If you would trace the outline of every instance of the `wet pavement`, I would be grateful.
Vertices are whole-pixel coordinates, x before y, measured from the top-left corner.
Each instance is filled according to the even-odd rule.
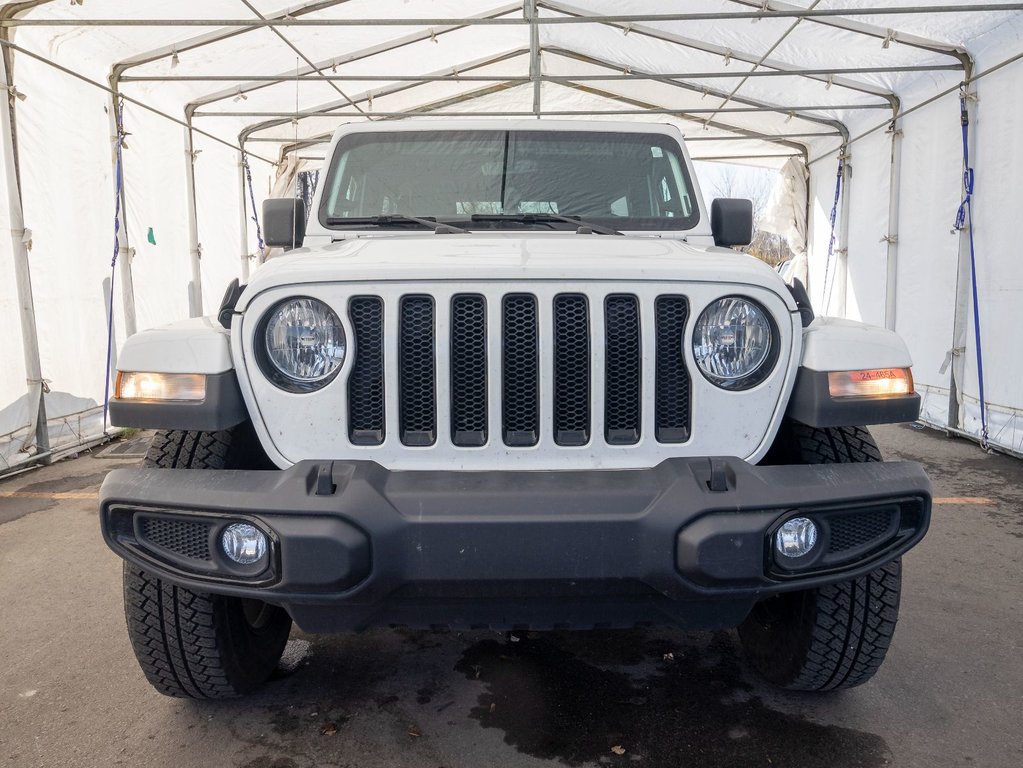
[[[1023,766],[1023,461],[985,454],[975,445],[904,425],[873,430],[887,458],[920,459],[931,473],[938,498],[931,533],[906,559],[901,620],[887,662],[873,682],[849,692],[823,695],[781,693],[759,683],[743,661],[733,632],[687,633],[664,629],[570,633],[420,632],[381,629],[358,636],[307,636],[295,630],[278,674],[257,694],[239,701],[198,703],[164,698],[150,689],[134,662],[125,634],[120,591],[120,561],[101,543],[94,494],[106,471],[135,461],[90,455],[0,480],[0,766],[228,766],[268,768],[408,766],[436,768],[618,765],[714,768],[725,766],[872,767],[879,766]]]

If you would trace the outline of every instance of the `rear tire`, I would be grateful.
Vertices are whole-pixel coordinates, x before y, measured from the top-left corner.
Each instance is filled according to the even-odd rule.
[[[232,698],[249,692],[265,681],[275,670],[288,639],[292,622],[285,610],[259,601],[188,590],[165,581],[126,561],[123,570],[124,605],[129,638],[142,671],[153,686],[164,695],[184,698],[213,699]],[[148,467],[208,469],[261,468],[268,463],[248,423],[230,430],[215,432],[173,431],[157,432],[142,465]]]
[[[863,577],[819,588],[773,596],[757,604],[739,629],[739,637],[753,667],[769,682],[790,690],[817,691],[851,688],[868,681],[881,666],[893,636],[898,616],[901,586],[901,563],[896,559]],[[816,428],[790,422],[785,428],[772,452],[776,459],[787,458],[795,463],[816,464],[881,461],[880,452],[867,429],[862,427]]]

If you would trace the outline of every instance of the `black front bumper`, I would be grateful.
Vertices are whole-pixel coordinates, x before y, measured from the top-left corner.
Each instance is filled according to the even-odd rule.
[[[521,472],[389,471],[372,462],[302,462],[285,471],[126,469],[111,471],[100,490],[103,535],[114,552],[170,582],[194,590],[257,598],[285,606],[302,627],[311,631],[351,630],[373,625],[532,627],[618,626],[667,621],[691,627],[723,627],[738,624],[757,600],[775,592],[812,587],[856,577],[903,554],[923,537],[930,518],[930,483],[919,465],[907,462],[797,466],[752,466],[737,458],[672,459],[646,470]],[[266,561],[248,569],[232,565],[219,546],[219,531],[232,522],[251,522],[266,533],[271,543]],[[797,515],[813,518],[822,533],[815,552],[796,563],[774,554],[771,535],[784,520]]]

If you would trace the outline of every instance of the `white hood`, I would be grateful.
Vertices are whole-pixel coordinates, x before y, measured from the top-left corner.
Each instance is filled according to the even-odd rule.
[[[761,286],[779,295],[791,311],[796,307],[783,282],[771,268],[753,257],[723,249],[695,247],[677,240],[645,237],[536,233],[508,235],[479,234],[425,235],[349,239],[321,247],[299,249],[266,263],[252,278],[237,308],[242,311],[255,296],[270,288],[287,285],[335,282],[538,280],[572,281],[577,280],[712,282]]]

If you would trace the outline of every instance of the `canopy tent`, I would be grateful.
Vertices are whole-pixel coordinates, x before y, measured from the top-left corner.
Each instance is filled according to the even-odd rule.
[[[119,342],[137,330],[216,310],[222,290],[233,277],[245,278],[261,261],[257,206],[274,189],[287,191],[299,171],[318,167],[330,135],[340,122],[462,115],[568,117],[671,121],[685,133],[693,157],[784,168],[784,190],[771,202],[770,226],[793,237],[816,309],[895,328],[910,344],[926,422],[1023,453],[1023,356],[1013,338],[1023,287],[1011,226],[1021,206],[1023,3],[919,0],[904,5],[880,0],[693,0],[681,5],[641,0],[527,0],[511,3],[470,0],[320,0],[284,7],[279,0],[187,0],[141,3],[128,0],[30,0],[0,5],[0,41],[11,109],[0,111],[5,207],[11,238],[0,250],[0,307],[9,353],[0,378],[0,470],[80,445],[104,434],[103,401]],[[976,170],[968,221],[953,227],[964,194],[962,110],[969,116],[969,164]],[[107,356],[108,326],[115,342]]]

